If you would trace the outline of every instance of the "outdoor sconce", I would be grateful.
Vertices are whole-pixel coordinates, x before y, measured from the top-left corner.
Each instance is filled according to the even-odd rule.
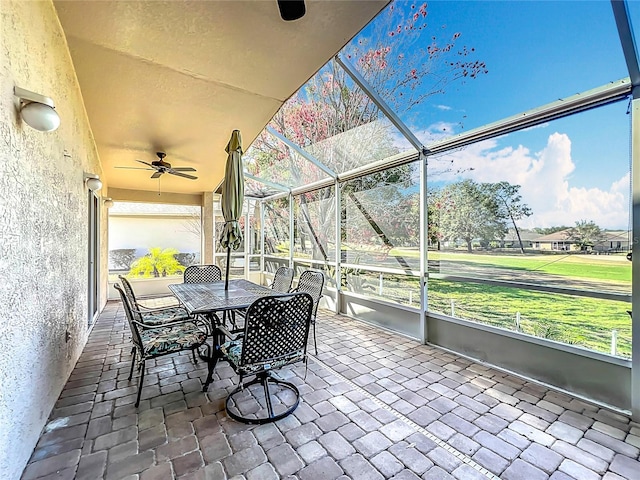
[[[111,197],[106,197],[103,199],[104,205],[106,208],[110,208],[113,207],[114,203]]]
[[[36,130],[44,132],[48,132],[56,130],[60,124],[60,119],[55,109],[55,105],[52,99],[16,86],[14,88],[14,95],[20,99],[20,114],[23,121]]]
[[[102,187],[102,183],[97,174],[85,173],[84,174],[84,180],[89,190],[93,191],[97,191],[101,189]]]

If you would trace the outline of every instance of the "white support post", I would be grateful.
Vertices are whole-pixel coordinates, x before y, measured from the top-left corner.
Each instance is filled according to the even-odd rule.
[[[640,234],[640,91],[636,87],[632,104],[632,173],[632,236],[632,310],[635,314],[632,318],[632,364],[631,405],[632,415],[635,421],[640,421],[640,244],[638,238]]]
[[[336,179],[334,184],[335,202],[335,269],[334,276],[336,288],[335,313],[340,313],[342,301],[341,278],[341,260],[342,245],[341,241],[342,237],[341,222],[342,218],[342,206],[340,182]]]
[[[294,267],[294,197],[290,191],[288,196],[289,200],[289,246],[290,250],[289,259],[289,267],[292,268]]]
[[[260,204],[260,272],[261,284],[265,283],[264,282],[265,274],[265,262],[264,258],[265,242],[265,201],[261,199]]]
[[[427,316],[428,308],[428,217],[427,194],[428,190],[427,181],[427,157],[424,152],[420,152],[420,161],[420,269],[419,288],[420,295],[419,299],[420,317],[420,324],[419,328],[420,336],[420,340],[425,344],[428,340]]]
[[[250,215],[249,213],[251,209],[252,200],[245,200],[246,207],[245,218],[244,245],[244,278],[248,280],[250,277],[250,245],[251,233]]]
[[[454,317],[455,317],[455,300],[453,299],[450,300],[451,316]]]
[[[611,348],[610,352],[613,357],[617,354],[617,330],[613,329],[611,332]]]

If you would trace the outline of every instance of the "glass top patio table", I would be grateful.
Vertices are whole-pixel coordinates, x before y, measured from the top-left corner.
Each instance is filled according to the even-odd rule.
[[[262,286],[243,279],[235,279],[229,281],[228,291],[224,287],[226,282],[222,281],[209,283],[191,283],[171,284],[167,286],[190,314],[210,314],[215,312],[246,308],[258,299],[265,296],[282,295],[268,287]]]

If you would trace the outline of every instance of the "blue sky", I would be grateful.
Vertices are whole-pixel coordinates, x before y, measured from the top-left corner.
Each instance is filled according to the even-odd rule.
[[[455,33],[461,33],[457,44],[474,48],[474,57],[486,63],[488,73],[463,84],[451,85],[444,94],[432,97],[415,109],[411,115],[400,113],[401,117],[423,141],[439,136],[459,133],[628,76],[609,0],[586,1],[428,1],[427,25],[417,43],[431,42],[431,35],[448,39]],[[628,102],[621,102],[467,148],[453,154],[459,167],[474,168],[463,176],[480,181],[506,181],[522,185],[523,200],[533,208],[534,214],[523,226],[573,225],[577,220],[592,220],[605,229],[627,229],[629,225],[629,117],[626,113]],[[410,9],[411,2],[397,2],[398,6]],[[362,32],[363,36],[371,35],[372,26]],[[632,19],[638,7],[634,4],[631,9]],[[443,182],[458,179],[442,177]]]

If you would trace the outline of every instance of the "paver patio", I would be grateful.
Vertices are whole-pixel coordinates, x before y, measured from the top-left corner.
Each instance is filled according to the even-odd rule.
[[[109,302],[93,329],[83,353],[58,400],[22,478],[30,479],[230,479],[265,480],[281,478],[308,480],[341,479],[475,479],[498,478],[507,480],[568,479],[640,480],[640,425],[623,415],[436,348],[330,312],[318,312],[318,354],[307,365],[283,370],[282,375],[299,385],[302,401],[294,414],[274,424],[253,427],[230,420],[223,409],[226,395],[238,379],[226,362],[219,363],[207,394],[200,390],[207,371],[203,361],[194,366],[188,352],[149,361],[140,407],[134,408],[138,378],[127,381],[132,351],[121,302]]]

